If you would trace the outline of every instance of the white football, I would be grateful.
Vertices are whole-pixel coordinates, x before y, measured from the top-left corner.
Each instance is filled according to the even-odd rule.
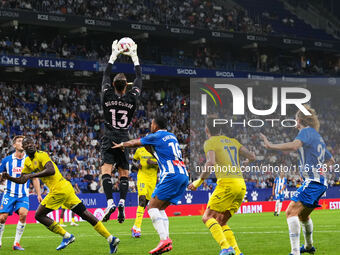
[[[128,50],[127,46],[131,46],[135,44],[135,43],[131,38],[127,37],[125,37],[121,38],[118,42],[118,44],[119,50],[123,49],[123,54],[128,51]]]

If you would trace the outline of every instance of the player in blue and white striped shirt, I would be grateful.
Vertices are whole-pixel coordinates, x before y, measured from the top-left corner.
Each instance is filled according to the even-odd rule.
[[[287,178],[284,177],[284,173],[282,172],[281,172],[279,177],[276,177],[274,181],[273,190],[273,196],[276,201],[275,208],[274,216],[279,216],[280,213],[282,208],[282,203],[284,200],[284,191],[286,187],[287,183]]]
[[[29,206],[29,189],[28,191],[29,183],[28,181],[26,184],[17,184],[8,180],[5,185],[5,190],[2,199],[0,207],[0,249],[2,242],[2,237],[5,228],[5,224],[7,217],[15,212],[19,215],[19,219],[16,230],[16,234],[13,247],[13,250],[24,250],[20,245],[20,240],[25,228],[26,222],[26,217],[28,212]],[[19,177],[23,168],[26,155],[22,146],[22,141],[25,136],[15,136],[13,139],[13,146],[15,149],[14,153],[2,159],[0,167],[0,173],[7,172],[10,176],[15,177]],[[35,187],[39,186],[39,180],[35,179],[37,180],[33,180],[34,186]],[[0,175],[0,180],[2,179]]]
[[[331,154],[327,149],[323,137],[318,133],[320,125],[317,115],[314,109],[311,108],[307,105],[303,105],[310,114],[306,115],[300,110],[296,113],[297,129],[300,131],[294,141],[280,144],[273,144],[269,142],[265,136],[261,134],[265,147],[272,150],[289,151],[299,151],[299,170],[304,181],[302,185],[293,196],[291,201],[286,211],[286,214],[290,237],[291,247],[291,251],[290,255],[298,255],[306,252],[311,253],[315,252],[312,235],[313,231],[313,224],[310,215],[315,208],[319,207],[318,202],[320,198],[327,189],[327,180],[324,173],[328,170],[327,168],[335,163],[334,159]],[[305,244],[300,248],[300,223],[301,223],[305,240]]]
[[[157,159],[160,171],[160,180],[153,193],[148,206],[148,212],[154,226],[160,237],[160,241],[157,247],[149,252],[149,254],[160,254],[172,250],[172,241],[169,237],[169,222],[165,210],[170,204],[177,204],[183,195],[188,184],[188,173],[185,165],[183,162],[182,153],[179,147],[178,141],[175,135],[166,130],[168,120],[163,117],[159,116],[152,120],[151,127],[151,131],[152,133],[141,139],[136,139],[121,143],[113,147],[114,148],[134,147],[143,146]]]

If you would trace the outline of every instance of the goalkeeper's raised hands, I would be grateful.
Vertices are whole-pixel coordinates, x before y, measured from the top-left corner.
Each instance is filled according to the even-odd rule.
[[[121,54],[124,50],[125,49],[120,49],[118,45],[118,40],[114,40],[112,44],[112,51],[109,61],[109,63],[113,64],[117,58],[119,54]]]
[[[139,65],[139,59],[137,53],[137,44],[133,44],[131,45],[127,45],[127,47],[128,51],[124,52],[124,54],[130,56],[135,66]]]

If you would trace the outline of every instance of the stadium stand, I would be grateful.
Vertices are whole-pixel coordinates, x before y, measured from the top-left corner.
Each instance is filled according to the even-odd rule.
[[[338,243],[329,241],[338,239],[340,199],[340,102],[340,1],[332,0],[16,0],[0,0],[0,164],[0,247],[3,254],[25,248],[29,254],[54,254],[57,239],[42,233],[40,222],[63,239],[57,251],[76,241],[69,249],[70,254],[92,254],[104,251],[98,239],[102,236],[108,241],[111,253],[116,253],[119,240],[124,254],[145,254],[157,237],[149,231],[152,223],[160,238],[160,244],[149,254],[158,254],[174,250],[175,254],[289,254],[288,232],[292,248],[290,254],[311,253],[340,254]],[[138,161],[133,160],[135,149],[128,149],[136,140],[126,142],[126,129],[130,140],[149,135],[153,117],[153,132],[161,131],[140,141],[158,161],[157,189],[152,188],[156,177],[153,159],[145,151],[140,153]],[[206,121],[211,118],[223,120],[222,135],[238,139],[214,137],[210,139]],[[79,199],[75,198],[70,186],[53,168],[46,154],[33,152],[33,142],[55,162],[64,178],[70,181]],[[39,171],[44,171],[40,186],[43,203],[31,183]],[[297,108],[303,110],[302,100],[317,111],[310,117],[296,114]],[[5,181],[27,182],[30,171],[30,198],[20,195],[26,193],[26,186]],[[118,86],[125,84],[124,74],[133,94],[118,91]],[[204,238],[209,231],[220,246],[220,251],[211,242],[211,238]],[[22,149],[15,135],[24,135],[35,139],[20,137],[25,142]],[[111,75],[116,91],[112,92],[108,83],[110,70]],[[320,210],[313,212],[313,223],[309,215],[318,202]],[[300,175],[301,166],[308,170],[308,177]],[[14,246],[9,239],[15,229],[17,223]],[[19,238],[27,224],[21,248]],[[286,179],[277,180],[282,168]],[[321,129],[317,129],[316,118],[320,119]],[[2,243],[5,221],[8,226]],[[304,243],[300,243],[300,235],[304,235]],[[92,226],[100,235],[93,235]],[[291,126],[285,127],[283,122],[288,121]],[[165,128],[176,136],[163,132]],[[126,162],[121,152],[128,154]],[[21,160],[27,154],[31,159]],[[17,154],[9,156],[15,148]]]
[[[304,37],[317,38],[325,40],[334,40],[334,38],[321,29],[315,29],[310,26],[293,14],[288,11],[284,6],[283,2],[278,0],[273,1],[269,7],[267,0],[260,0],[255,2],[250,0],[241,0],[236,2],[241,5],[248,13],[251,18],[255,20],[259,20],[259,23],[270,24],[272,28],[272,33],[278,35],[287,35],[299,37]]]
[[[9,151],[11,136],[22,133],[24,129],[27,134],[36,135],[42,150],[48,150],[64,173],[71,173],[73,182],[84,192],[89,192],[92,179],[99,183],[99,139],[101,131],[99,93],[97,88],[74,85],[70,82],[61,86],[55,83],[37,84],[4,81],[0,83],[2,100],[0,110],[4,113],[0,118],[2,156]],[[104,19],[165,25],[226,31],[247,34],[319,38],[327,40],[335,39],[323,31],[312,28],[286,9],[279,0],[269,7],[264,0],[257,1],[256,5],[250,0],[230,1],[203,1],[191,0],[181,1],[173,0],[141,1],[131,7],[131,1],[82,0],[40,1],[1,0],[0,9],[48,13],[62,15],[74,15]],[[311,50],[298,46],[292,49],[283,48],[279,45],[268,46],[259,42],[253,44],[228,41],[222,43],[211,40],[194,43],[188,40],[154,37],[138,40],[139,54],[144,64],[180,67],[229,70],[234,71],[266,72],[278,74],[313,75],[340,75],[340,61],[338,55],[323,49]],[[57,27],[53,33],[49,33],[50,27],[28,24],[13,26],[0,28],[0,55],[28,56],[83,60],[95,60],[105,64],[107,60],[113,35],[106,32],[100,33],[89,31],[85,34],[75,34]],[[188,124],[189,112],[188,108],[189,102],[188,93],[178,93],[178,89],[152,89],[143,90],[143,100],[137,112],[130,133],[138,137],[148,132],[149,121],[156,112],[161,111],[171,120],[171,128],[179,138],[185,152],[187,162],[189,152],[187,148],[190,141]],[[284,155],[276,155],[263,151],[253,138],[250,147],[267,159],[289,164],[290,158]],[[259,187],[269,187],[272,182],[272,177],[247,176],[249,182]],[[326,133],[333,134],[330,138],[332,150],[336,156],[339,152],[336,132],[327,125],[322,125]],[[330,123],[339,126],[325,110],[319,114]],[[211,190],[215,184],[209,182],[202,188]],[[94,185],[91,190],[101,190],[100,184]],[[131,182],[136,181],[136,173],[132,171]],[[118,62],[128,62],[129,58],[121,57]],[[20,97],[14,97],[12,91],[19,91]],[[196,159],[204,161],[203,155],[197,155]],[[293,137],[293,133],[284,133],[286,137]],[[88,170],[92,178],[85,180]],[[330,182],[338,183],[337,175]],[[334,108],[333,115],[339,114],[338,109]],[[290,185],[296,186],[293,176]],[[191,135],[199,131],[191,129]],[[118,39],[121,34],[114,33]],[[249,137],[256,136],[250,132]],[[333,100],[329,105],[335,105]],[[246,138],[240,136],[241,141]],[[132,185],[131,191],[135,190]]]
[[[141,1],[137,3],[130,1],[123,1],[119,0],[113,1],[102,0],[96,1],[81,0],[53,1],[33,1],[2,1],[0,8],[21,9],[25,10],[45,12],[59,14],[64,14],[77,15],[95,18],[114,19],[118,19],[130,21],[137,21],[142,23],[163,24],[189,27],[193,27],[234,31],[244,31],[242,32],[253,31],[259,33],[264,32],[261,30],[257,30],[250,19],[241,8],[232,8],[228,9],[226,6],[216,4],[216,1],[205,1],[201,2],[196,0],[177,1],[177,0],[166,1],[162,0],[154,1]]]
[[[216,68],[239,71],[252,71],[276,73],[286,73],[300,75],[327,75],[325,74],[337,75],[340,73],[339,64],[339,58],[333,54],[329,53],[314,51],[304,52],[292,52],[278,47],[270,48],[265,48],[245,49],[239,45],[223,45],[212,43],[206,43],[195,45],[184,44],[180,42],[167,42],[165,39],[157,39],[141,40],[140,45],[144,50],[140,53],[144,64],[153,64],[170,66],[193,67],[208,69],[214,69]],[[86,60],[97,60],[105,62],[109,57],[107,53],[110,49],[109,39],[102,35],[100,40],[96,40],[92,34],[81,36],[75,36],[70,34],[60,33],[45,36],[37,30],[47,31],[48,29],[24,25],[20,25],[17,29],[13,28],[3,29],[0,31],[3,36],[0,40],[0,55],[36,56],[54,58]],[[122,63],[129,62],[128,58],[123,56],[118,61]],[[159,41],[162,42],[160,47]]]

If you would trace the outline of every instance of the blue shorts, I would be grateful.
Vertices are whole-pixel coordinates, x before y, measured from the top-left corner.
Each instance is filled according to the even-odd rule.
[[[9,194],[5,194],[2,199],[0,207],[0,213],[7,213],[10,215],[14,214],[12,213],[14,212],[18,213],[19,208],[27,208],[25,209],[29,210],[29,198],[26,196],[20,198],[14,197],[10,197],[10,195]]]
[[[296,202],[300,201],[304,206],[311,208],[316,208],[321,206],[318,204],[319,200],[324,193],[327,189],[327,186],[317,182],[312,181],[310,182],[304,182],[302,186],[299,189],[298,187],[297,191],[293,194],[292,199],[295,203]]]
[[[275,194],[275,196],[274,200],[280,200],[282,203],[284,200],[284,194],[283,193],[281,194]]]
[[[157,185],[152,195],[153,199],[156,195],[159,200],[168,201],[172,203],[173,204],[177,204],[178,202],[182,197],[188,185],[188,176],[184,174],[169,174],[162,178],[161,180]]]

